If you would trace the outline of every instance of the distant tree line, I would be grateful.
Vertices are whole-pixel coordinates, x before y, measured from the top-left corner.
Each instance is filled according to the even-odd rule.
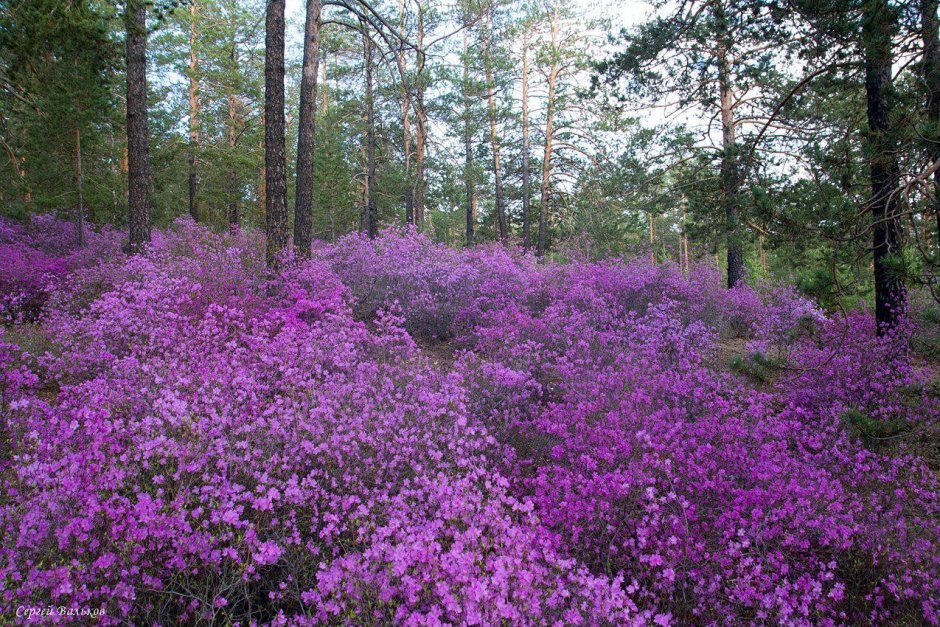
[[[216,228],[254,225],[267,231],[268,262],[275,265],[288,248],[307,256],[313,240],[361,230],[374,237],[383,225],[411,225],[441,241],[464,245],[493,240],[556,256],[582,245],[594,256],[644,250],[658,260],[713,259],[727,272],[727,285],[781,275],[829,306],[873,297],[879,323],[894,325],[911,287],[933,292],[940,258],[940,48],[936,0],[903,3],[886,0],[697,0],[659,3],[641,25],[612,33],[610,24],[586,18],[572,0],[395,0],[307,0],[301,23],[289,24],[284,0],[0,0],[0,201],[7,216],[50,210],[74,217],[80,243],[87,221],[127,226],[131,253],[148,243],[151,228],[185,214]]]

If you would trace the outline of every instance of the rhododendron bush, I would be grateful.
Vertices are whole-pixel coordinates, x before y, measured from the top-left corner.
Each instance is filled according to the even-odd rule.
[[[0,226],[1,252],[16,270],[2,282],[7,324],[0,339],[0,598],[3,606],[104,607],[101,623],[256,622],[282,624],[362,623],[463,624],[937,623],[940,619],[940,509],[935,475],[905,442],[938,417],[938,407],[909,348],[910,323],[878,340],[868,314],[829,315],[786,288],[724,290],[719,275],[703,265],[688,272],[643,261],[544,263],[498,246],[453,251],[412,232],[385,231],[375,242],[355,234],[314,248],[312,261],[287,260],[276,274],[264,271],[263,241],[254,233],[213,234],[187,220],[156,236],[146,255],[125,257],[113,232],[104,231],[85,250],[39,244],[8,223]]]
[[[54,291],[57,284],[69,271],[88,266],[97,260],[115,254],[119,249],[122,234],[111,229],[94,230],[86,229],[87,247],[77,247],[78,234],[73,224],[56,219],[49,215],[37,215],[25,225],[0,219],[0,321],[7,323],[32,319],[39,313],[48,295]]]

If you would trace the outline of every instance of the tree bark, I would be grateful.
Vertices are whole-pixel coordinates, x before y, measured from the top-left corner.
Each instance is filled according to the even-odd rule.
[[[507,222],[506,218],[502,182],[500,156],[500,143],[498,133],[498,123],[496,115],[495,88],[492,64],[493,24],[493,6],[491,2],[488,6],[484,24],[484,66],[487,92],[492,158],[495,192],[495,199],[499,239],[504,242],[508,236]]]
[[[307,258],[311,255],[313,200],[313,170],[315,150],[315,139],[317,75],[319,56],[321,0],[307,0],[304,49],[301,84],[296,171],[296,196],[294,234],[294,242],[295,248],[301,256]]]
[[[680,253],[681,255],[680,264],[687,273],[690,270],[689,265],[688,242],[687,219],[687,198],[683,193],[681,204],[681,228]]]
[[[322,77],[319,91],[322,93],[321,108],[321,114],[325,115],[328,108],[328,91],[327,87],[328,55],[324,49],[322,57]]]
[[[411,103],[409,87],[407,77],[407,60],[403,41],[401,40],[397,53],[398,68],[402,83],[401,89],[402,95],[402,102],[401,106],[402,114],[403,143],[405,174],[405,185],[403,202],[405,206],[405,225],[415,225],[414,208],[414,196],[411,178],[412,145],[411,130]],[[404,32],[405,24],[405,9],[404,0],[398,0],[399,18],[399,30]]]
[[[150,241],[151,219],[149,142],[146,67],[147,28],[146,23],[146,3],[142,0],[129,0],[125,10],[127,70],[127,140],[129,250],[131,254],[141,252]]]
[[[926,108],[927,130],[926,134],[927,151],[931,161],[936,162],[940,157],[940,30],[938,20],[938,0],[921,0],[922,39],[923,43],[923,74],[926,93]],[[940,248],[940,169],[933,174],[934,186],[931,208],[937,223],[937,243]]]
[[[425,34],[424,13],[424,5],[418,0],[418,18],[416,44],[416,73],[415,96],[416,124],[415,169],[416,169],[414,199],[414,216],[415,222],[419,229],[423,229],[425,220],[426,186],[425,162],[427,133],[427,115],[425,107],[425,92],[426,88],[424,73],[426,58],[423,47]]]
[[[403,141],[405,168],[405,182],[406,182],[404,195],[405,213],[405,221],[407,225],[411,225],[415,224],[414,208],[414,197],[413,186],[411,180],[412,142],[410,122],[410,111],[411,104],[407,86],[403,86],[402,102],[403,122]]]
[[[257,205],[258,213],[264,215],[267,201],[266,179],[267,179],[265,163],[262,159],[258,172],[258,201]],[[258,148],[260,152],[264,152],[265,144],[263,132],[259,136]],[[262,109],[260,120],[261,128],[266,128],[264,110]]]
[[[238,227],[240,222],[239,209],[240,193],[239,188],[237,171],[233,164],[229,170],[229,196],[228,219],[231,226]],[[236,102],[234,91],[230,90],[228,96],[228,144],[230,151],[230,158],[234,157],[235,149],[237,141],[237,125]]]
[[[522,195],[523,213],[522,218],[523,244],[524,251],[528,251],[530,244],[530,203],[531,199],[530,184],[530,165],[529,160],[530,154],[529,109],[528,101],[529,97],[528,64],[529,32],[525,31],[523,38],[522,57],[522,89],[521,118],[523,143],[522,150]]]
[[[475,235],[476,209],[476,193],[473,175],[473,157],[471,117],[471,103],[469,91],[469,73],[468,40],[467,31],[469,27],[469,17],[464,22],[463,37],[463,86],[462,90],[463,108],[463,134],[465,157],[464,177],[466,201],[465,209],[466,225],[466,243],[468,247],[474,245]]]
[[[200,102],[199,98],[198,63],[196,48],[196,0],[192,0],[190,7],[190,20],[189,43],[190,52],[189,63],[189,85],[188,94],[189,116],[189,212],[193,220],[198,220],[197,195],[197,160],[200,137],[199,122]]]
[[[740,224],[740,210],[738,200],[739,177],[734,114],[734,99],[731,75],[731,38],[728,32],[727,21],[723,4],[718,2],[715,9],[719,44],[717,53],[718,69],[719,104],[722,129],[721,181],[724,207],[727,249],[727,287],[732,288],[744,280],[745,269]]]
[[[229,187],[228,220],[231,227],[238,227],[240,223],[240,205],[241,195],[237,170],[234,164],[234,157],[238,134],[238,118],[237,114],[235,88],[230,81],[227,94],[228,104],[228,140],[230,165],[229,170]],[[237,50],[237,40],[236,35],[237,31],[233,23],[229,42],[231,71],[237,75],[239,69]]]
[[[553,147],[556,84],[560,70],[558,66],[557,50],[559,33],[558,12],[558,6],[556,1],[554,8],[550,27],[551,37],[551,63],[548,76],[548,95],[546,117],[545,142],[542,169],[542,178],[537,249],[537,254],[540,258],[545,254],[547,245],[547,213],[551,195],[551,182],[552,168],[551,163]]]
[[[651,256],[651,260],[654,265],[656,263],[655,248],[655,239],[654,220],[654,216],[651,210],[648,215],[649,227],[649,235]]]
[[[75,161],[76,173],[77,204],[76,213],[76,224],[78,243],[79,247],[86,247],[86,242],[84,220],[83,180],[81,140],[81,132],[79,128],[75,128],[75,139],[76,157]]]
[[[285,0],[268,0],[266,16],[265,87],[265,118],[264,122],[265,154],[266,262],[271,269],[277,267],[280,255],[288,245],[288,216],[286,196],[285,112],[284,107],[284,58]]]
[[[905,304],[903,281],[891,263],[901,258],[903,241],[899,212],[899,168],[896,156],[896,142],[890,119],[893,98],[892,65],[892,33],[895,23],[887,0],[869,0],[863,7],[863,38],[865,65],[870,172],[872,196],[870,200],[873,224],[873,252],[875,283],[875,308],[878,333],[882,334],[896,324]]]
[[[369,238],[374,239],[378,233],[377,209],[374,202],[373,193],[375,188],[376,168],[376,148],[373,79],[373,46],[372,41],[368,33],[366,24],[363,20],[361,24],[363,39],[363,57],[366,88],[365,100],[367,124],[366,151],[367,155],[366,174],[366,196],[364,206],[364,221]]]

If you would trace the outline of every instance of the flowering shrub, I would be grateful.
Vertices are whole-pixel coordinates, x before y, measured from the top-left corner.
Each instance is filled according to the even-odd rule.
[[[182,219],[142,256],[104,255],[71,262],[37,307],[49,351],[16,346],[19,324],[0,337],[0,593],[3,606],[105,607],[104,623],[259,622],[278,624],[366,623],[459,624],[937,623],[940,618],[940,506],[935,475],[902,444],[889,451],[878,445],[936,419],[938,409],[908,348],[910,327],[877,340],[870,315],[828,316],[787,288],[724,290],[714,269],[655,266],[642,260],[543,264],[493,245],[455,252],[414,233],[387,231],[374,242],[355,234],[315,249],[312,261],[291,263],[273,276],[264,270],[263,242],[252,232],[217,235]],[[775,357],[773,375],[760,384],[729,370],[721,359],[728,342]],[[448,340],[458,351],[453,367],[434,366],[411,337]],[[37,245],[9,237],[10,255],[27,258]],[[72,254],[65,247],[44,253],[58,259]]]
[[[0,321],[8,323],[15,321],[32,321],[39,313],[47,297],[55,291],[61,280],[68,272],[91,265],[102,259],[112,256],[119,250],[121,239],[119,232],[106,228],[99,231],[86,229],[87,245],[83,248],[77,247],[77,234],[72,223],[58,220],[48,215],[34,216],[27,225],[0,220],[0,266],[4,269],[0,276]]]
[[[53,400],[35,390],[37,379],[21,368],[11,344],[3,344],[5,440],[10,447],[2,468],[0,567],[4,606],[36,604],[106,607],[105,622],[143,616],[161,622],[253,619],[297,622],[495,622],[644,620],[618,583],[597,575],[556,551],[554,536],[538,525],[529,504],[511,496],[508,479],[488,468],[486,452],[498,445],[485,431],[469,422],[459,380],[431,370],[394,314],[380,312],[371,331],[352,319],[346,288],[321,261],[295,265],[267,281],[248,273],[242,255],[253,254],[200,232],[195,242],[190,224],[157,240],[149,256],[114,261],[76,274],[77,282],[54,301],[46,323],[57,349],[35,360],[35,368],[59,388]],[[85,301],[89,288],[98,295],[86,307],[72,307],[70,295]]]

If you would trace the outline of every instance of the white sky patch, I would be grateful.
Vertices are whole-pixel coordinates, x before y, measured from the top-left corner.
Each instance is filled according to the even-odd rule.
[[[611,23],[612,27],[615,31],[622,27],[636,25],[642,22],[650,15],[652,8],[650,4],[644,0],[573,0],[574,7],[591,19],[608,19]],[[286,14],[290,22],[302,25],[304,20],[304,11],[306,4],[304,0],[286,0]],[[296,31],[289,33],[290,43],[294,41],[300,42],[302,38],[302,32]],[[447,4],[439,0],[430,0],[429,4]]]

